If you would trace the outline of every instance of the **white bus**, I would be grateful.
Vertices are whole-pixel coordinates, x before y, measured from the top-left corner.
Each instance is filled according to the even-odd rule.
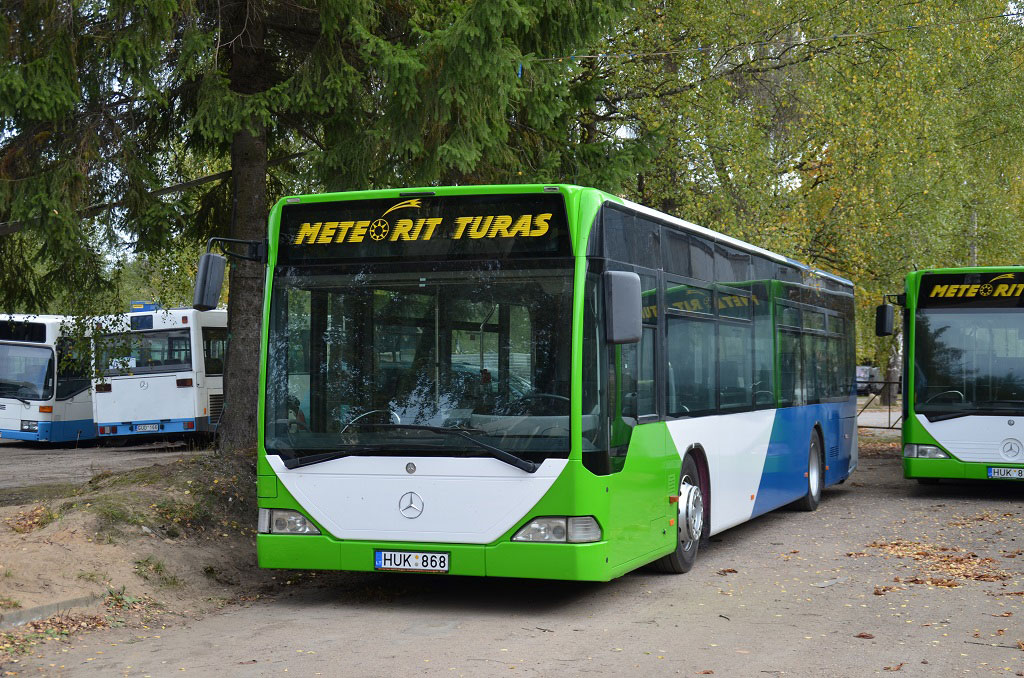
[[[47,442],[62,442],[86,440],[97,437],[92,415],[92,404],[87,360],[82,357],[70,338],[62,335],[62,326],[67,330],[72,320],[66,316],[10,314],[0,316],[0,438]]]
[[[96,337],[97,373],[94,380],[93,413],[100,437],[121,437],[145,434],[187,434],[215,432],[223,409],[223,370],[227,341],[226,310],[196,311],[188,308],[134,312],[108,319],[108,333]]]

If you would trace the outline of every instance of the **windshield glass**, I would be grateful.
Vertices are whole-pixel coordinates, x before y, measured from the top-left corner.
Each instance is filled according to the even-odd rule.
[[[970,308],[966,309],[919,309],[916,316],[915,377],[915,410],[923,414],[966,413],[1024,413],[1024,309],[1007,308],[997,309]]]
[[[98,339],[96,347],[98,364],[106,376],[165,373],[191,371],[192,367],[191,357],[190,332],[188,328],[160,330],[144,332],[132,332],[104,335]]]
[[[0,397],[15,398],[26,400],[49,400],[53,393],[53,375],[54,355],[52,349],[48,347],[7,344],[0,344]]]
[[[533,461],[569,455],[571,301],[571,261],[539,268],[503,269],[491,262],[485,269],[321,275],[293,275],[293,268],[275,278],[272,296],[267,377],[266,450],[292,457],[332,450],[385,451],[418,454],[487,456],[487,452],[459,436],[406,425],[467,428],[474,438]]]

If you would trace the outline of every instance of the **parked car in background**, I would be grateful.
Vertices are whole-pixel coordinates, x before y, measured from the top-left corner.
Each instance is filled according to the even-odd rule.
[[[883,384],[882,374],[878,367],[867,365],[858,365],[856,368],[856,373],[857,395],[865,395],[870,393],[876,394],[881,391]]]

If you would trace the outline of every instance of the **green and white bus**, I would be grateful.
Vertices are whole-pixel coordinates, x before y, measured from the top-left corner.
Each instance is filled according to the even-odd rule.
[[[924,270],[907,274],[904,294],[891,296],[903,307],[903,465],[905,477],[932,484],[940,479],[1024,479],[1024,322],[1024,267],[978,267]],[[876,330],[881,337],[893,333],[893,306],[880,306]]]
[[[786,504],[815,509],[825,485],[843,482],[856,466],[853,288],[843,279],[594,189],[565,185],[514,185],[371,191],[288,197],[270,212],[261,372],[258,558],[261,567],[416,572],[605,581],[652,562],[673,573],[690,569],[702,539]],[[195,305],[215,304],[225,259],[210,253],[201,260]]]

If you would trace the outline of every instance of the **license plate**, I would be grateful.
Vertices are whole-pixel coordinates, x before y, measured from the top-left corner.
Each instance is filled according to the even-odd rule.
[[[417,552],[376,550],[374,569],[381,571],[407,571],[445,573],[449,572],[450,558],[449,553],[437,552]]]
[[[1024,479],[1024,468],[996,467],[988,467],[988,477],[991,479]]]
[[[159,431],[159,424],[140,424],[135,426],[135,432],[154,432]]]

